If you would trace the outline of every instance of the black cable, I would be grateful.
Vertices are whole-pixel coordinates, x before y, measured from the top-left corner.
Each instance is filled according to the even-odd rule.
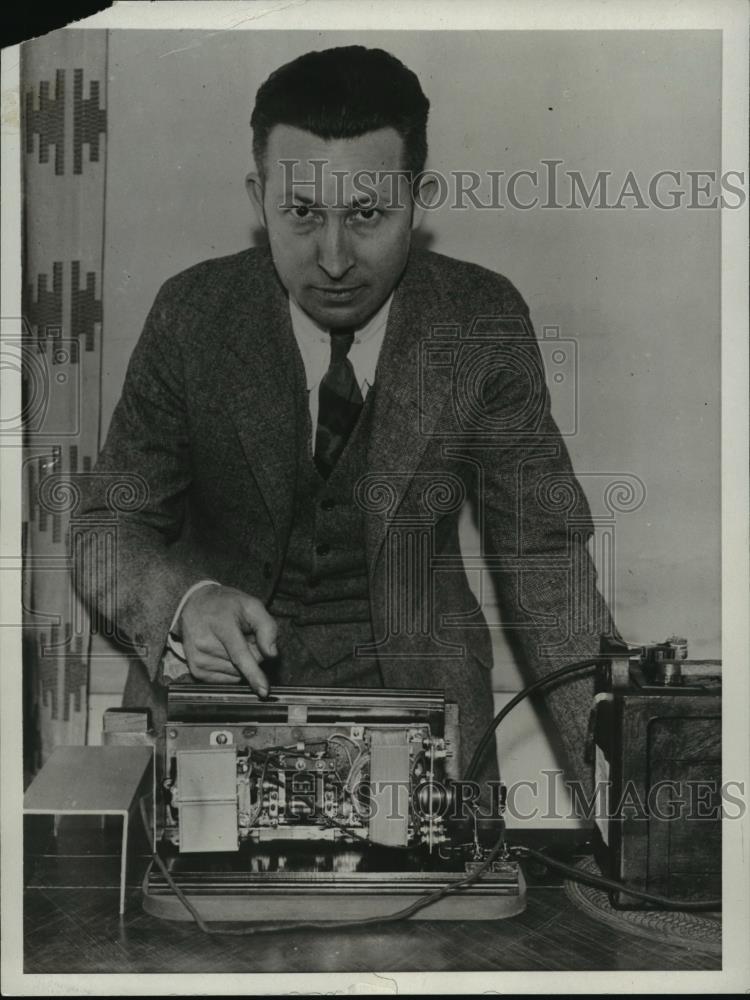
[[[571,879],[612,891],[619,891],[670,910],[685,911],[704,911],[721,909],[721,900],[695,901],[679,901],[633,888],[623,882],[586,872],[551,858],[542,852],[523,845],[506,845],[504,829],[491,852],[478,868],[459,882],[451,883],[425,896],[399,911],[384,916],[340,921],[304,921],[290,923],[246,926],[221,930],[209,927],[175,882],[157,851],[153,852],[153,861],[158,866],[170,888],[190,913],[199,927],[207,934],[240,936],[307,929],[340,929],[393,922],[405,919],[442,898],[474,884],[486,871],[504,849],[516,850],[566,874]],[[484,732],[473,754],[464,781],[472,781],[499,725],[515,706],[536,691],[565,676],[595,667],[610,659],[606,656],[598,656],[568,664],[551,672],[518,692],[495,716]],[[149,833],[143,798],[140,804],[143,823]]]
[[[304,921],[288,922],[277,924],[244,925],[240,927],[216,928],[209,926],[175,881],[157,850],[152,853],[152,863],[157,865],[169,887],[193,918],[198,927],[206,934],[221,936],[250,936],[267,933],[314,930],[340,929],[378,925],[407,919],[417,912],[447,896],[468,888],[481,878],[504,849],[504,838],[502,834],[493,849],[478,868],[457,882],[449,883],[430,893],[392,914],[351,920]],[[147,837],[151,840],[151,833],[144,805],[146,795],[140,799],[140,810]]]
[[[527,697],[539,689],[556,680],[569,674],[596,666],[605,662],[610,658],[602,656],[587,659],[569,664],[555,670],[526,687],[511,699],[496,715],[483,734],[474,752],[467,770],[464,781],[472,781],[478,771],[483,757],[492,741],[495,731],[499,725],[514,707]]]
[[[524,854],[542,862],[547,866],[565,873],[570,879],[611,891],[621,891],[648,902],[652,902],[666,909],[682,911],[713,911],[721,908],[721,899],[716,899],[701,901],[678,901],[656,894],[633,888],[618,880],[587,872],[550,857],[542,851],[515,844],[510,851],[517,847]]]
[[[515,849],[539,860],[551,867],[566,873],[571,879],[612,891],[622,891],[632,896],[661,906],[666,909],[682,911],[705,911],[721,909],[721,899],[702,901],[680,901],[633,888],[620,881],[584,872],[574,867],[550,858],[543,853],[525,845],[508,845],[511,851]],[[532,693],[564,676],[589,669],[607,661],[609,657],[601,656],[571,663],[555,670],[518,692],[496,715],[483,734],[475,750],[466,773],[465,781],[473,780],[496,730],[500,724],[513,708]]]

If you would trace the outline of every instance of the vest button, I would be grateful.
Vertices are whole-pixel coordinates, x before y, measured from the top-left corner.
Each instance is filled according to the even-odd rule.
[[[329,554],[331,550],[330,544],[325,543],[321,543],[316,546],[316,551],[317,555],[321,556],[325,556]]]
[[[270,579],[272,575],[272,566],[270,562],[266,561],[263,565],[262,571],[264,579]]]
[[[320,505],[322,510],[326,511],[330,511],[334,509],[336,505],[336,501],[332,498],[328,497],[321,501]]]

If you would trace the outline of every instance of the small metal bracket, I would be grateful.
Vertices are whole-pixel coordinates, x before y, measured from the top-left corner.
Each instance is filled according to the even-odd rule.
[[[612,657],[610,670],[611,682],[612,689],[628,688],[630,684],[630,662],[629,657]]]
[[[308,717],[308,706],[303,704],[293,704],[288,706],[288,725],[303,725],[307,723]]]

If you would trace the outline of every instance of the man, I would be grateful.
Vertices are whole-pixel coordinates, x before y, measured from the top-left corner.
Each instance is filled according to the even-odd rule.
[[[130,363],[122,395],[81,510],[96,518],[119,476],[145,484],[140,508],[119,513],[115,599],[92,533],[78,555],[77,587],[99,613],[112,606],[118,629],[143,649],[142,662],[129,676],[124,703],[151,706],[162,719],[164,683],[183,673],[199,682],[248,684],[263,697],[272,684],[440,688],[460,706],[464,767],[492,713],[490,635],[461,564],[457,525],[463,503],[473,502],[485,552],[493,558],[500,602],[532,677],[598,650],[598,634],[610,628],[586,549],[589,513],[550,411],[541,362],[524,301],[507,280],[482,268],[413,248],[410,239],[430,199],[432,182],[424,173],[428,103],[414,74],[386,52],[354,46],[305,55],[274,72],[258,91],[252,119],[255,169],[246,184],[269,247],[201,263],[169,280],[160,291]],[[554,694],[550,704],[577,776],[582,776],[588,693],[579,682]]]

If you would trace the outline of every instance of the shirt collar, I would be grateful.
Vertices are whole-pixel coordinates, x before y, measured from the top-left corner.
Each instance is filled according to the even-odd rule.
[[[289,300],[290,315],[293,330],[298,340],[310,339],[329,344],[329,329],[318,325],[297,303],[290,295]],[[393,297],[393,291],[375,314],[363,325],[355,330],[354,346],[363,345],[372,340],[382,333],[386,325]]]

